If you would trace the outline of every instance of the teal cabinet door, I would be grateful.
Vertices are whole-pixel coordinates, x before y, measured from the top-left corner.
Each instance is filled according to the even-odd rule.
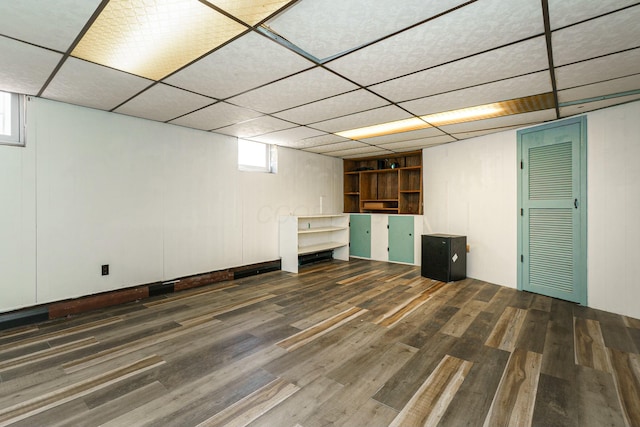
[[[388,216],[388,223],[389,261],[408,263],[413,264],[414,262],[414,216]]]
[[[360,257],[367,258],[371,257],[371,215],[350,215],[350,255]]]

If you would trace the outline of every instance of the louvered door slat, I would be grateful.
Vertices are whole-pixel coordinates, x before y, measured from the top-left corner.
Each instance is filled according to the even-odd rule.
[[[554,145],[547,145],[533,148],[529,150],[529,200],[564,200],[573,198],[572,163],[572,145],[570,141]]]
[[[531,209],[529,217],[530,236],[529,241],[529,282],[531,286],[538,286],[555,289],[565,292],[573,292],[573,230],[572,219],[573,213],[571,209]]]

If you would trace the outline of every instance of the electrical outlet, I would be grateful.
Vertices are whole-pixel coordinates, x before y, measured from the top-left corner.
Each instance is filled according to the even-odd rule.
[[[109,275],[109,265],[107,264],[101,266],[101,271],[103,276],[108,275]]]

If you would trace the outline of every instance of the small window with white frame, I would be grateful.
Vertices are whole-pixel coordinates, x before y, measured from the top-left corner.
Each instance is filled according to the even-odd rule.
[[[0,91],[0,144],[9,145],[24,145],[25,138],[24,121],[24,97],[20,95],[12,93]]]
[[[242,171],[262,172],[271,173],[277,173],[277,151],[275,145],[268,144],[240,139],[238,139],[238,168]]]

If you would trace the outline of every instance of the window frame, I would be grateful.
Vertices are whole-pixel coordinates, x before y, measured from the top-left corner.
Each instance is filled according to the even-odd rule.
[[[10,106],[11,134],[0,134],[0,145],[19,146],[25,147],[25,136],[26,132],[25,125],[25,107],[26,97],[23,95],[4,91],[0,91],[2,93],[10,95]]]
[[[238,138],[238,170],[248,172],[277,173],[277,149],[275,145],[266,143]],[[266,166],[260,166],[245,164],[241,163],[240,156],[241,144],[244,142],[265,146],[265,162]]]

